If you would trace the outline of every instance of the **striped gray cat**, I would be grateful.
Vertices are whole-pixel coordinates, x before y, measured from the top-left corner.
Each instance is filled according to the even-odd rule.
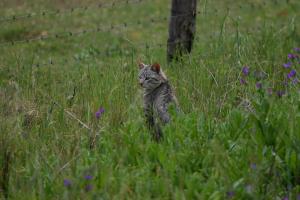
[[[148,128],[150,129],[154,139],[158,142],[162,137],[162,132],[159,124],[161,123],[164,125],[170,121],[170,116],[168,112],[168,105],[173,101],[178,109],[178,104],[176,98],[173,93],[172,89],[165,75],[161,69],[159,64],[156,63],[151,65],[147,65],[143,63],[140,63],[139,66],[140,71],[138,76],[140,85],[143,87],[144,93],[144,112]]]

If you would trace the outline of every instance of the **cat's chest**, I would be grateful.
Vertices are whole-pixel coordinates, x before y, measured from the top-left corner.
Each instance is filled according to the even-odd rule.
[[[172,95],[172,92],[170,87],[168,83],[163,83],[158,87],[152,90],[150,90],[144,89],[144,101],[150,102],[154,102],[156,99],[161,98],[167,98]]]

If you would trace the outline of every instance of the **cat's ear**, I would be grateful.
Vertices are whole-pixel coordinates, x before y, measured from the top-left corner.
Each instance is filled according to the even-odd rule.
[[[151,69],[156,72],[159,73],[160,71],[160,64],[156,63],[155,63],[151,65]]]
[[[138,62],[139,69],[143,69],[145,66],[145,64],[141,62]]]
[[[138,58],[137,61],[136,61],[139,68],[140,69],[142,69],[147,66],[142,62],[141,58]]]

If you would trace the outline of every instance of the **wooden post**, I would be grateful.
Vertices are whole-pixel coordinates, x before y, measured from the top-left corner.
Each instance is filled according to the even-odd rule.
[[[196,16],[197,0],[172,0],[171,15],[169,25],[169,35],[167,47],[167,61],[170,62],[175,58],[177,61],[178,57],[176,56],[180,56],[184,53],[191,53],[196,27]]]

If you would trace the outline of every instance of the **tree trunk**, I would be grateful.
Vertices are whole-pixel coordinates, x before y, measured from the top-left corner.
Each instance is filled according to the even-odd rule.
[[[175,58],[177,61],[178,57],[176,56],[180,56],[184,53],[191,53],[196,27],[196,16],[197,0],[172,0],[172,4],[170,21],[169,26],[169,35],[167,47],[167,61],[170,62]]]

